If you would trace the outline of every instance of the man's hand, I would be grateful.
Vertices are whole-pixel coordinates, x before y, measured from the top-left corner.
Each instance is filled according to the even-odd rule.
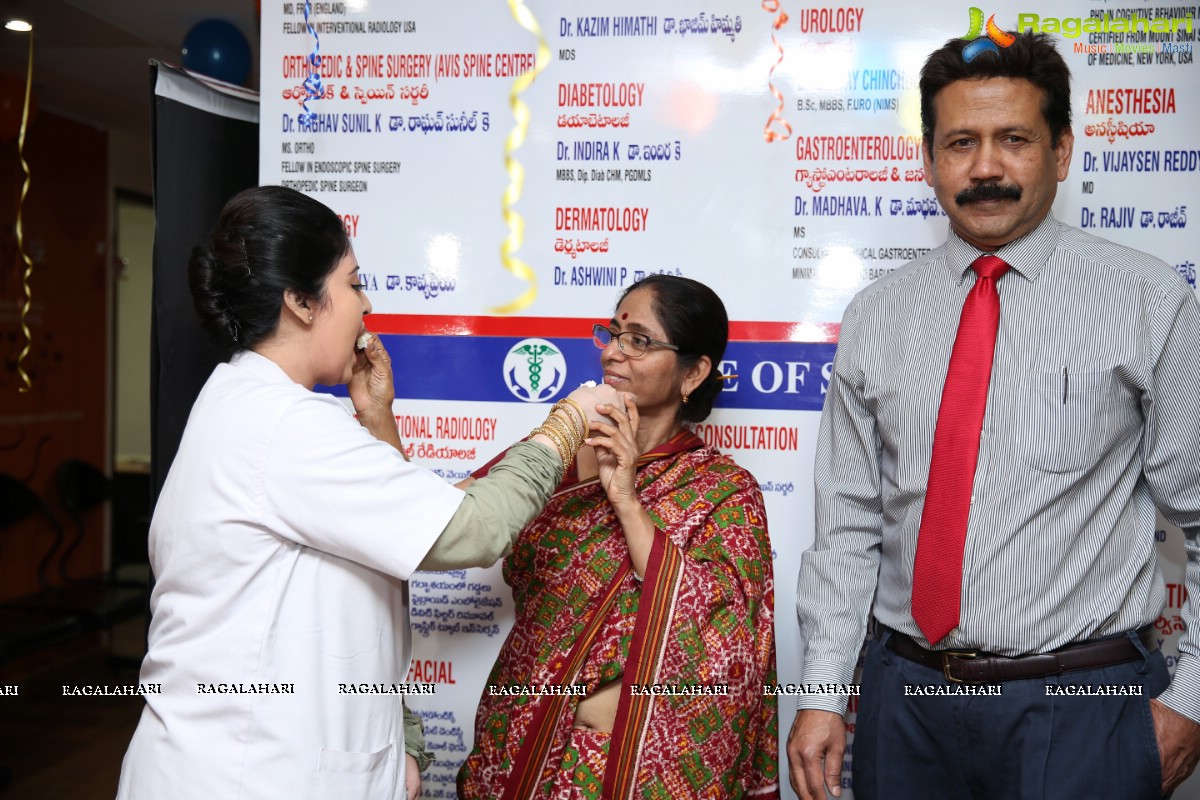
[[[1150,699],[1150,706],[1160,757],[1162,776],[1162,793],[1166,795],[1171,792],[1194,771],[1200,758],[1200,725],[1179,714],[1155,699]]]
[[[790,768],[790,782],[795,793],[803,800],[824,800],[826,786],[834,797],[841,797],[841,774],[846,742],[846,729],[842,716],[828,711],[806,709],[798,712],[789,735],[786,749]]]

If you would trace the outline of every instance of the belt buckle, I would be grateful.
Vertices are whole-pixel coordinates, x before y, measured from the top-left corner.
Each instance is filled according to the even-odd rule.
[[[950,672],[951,658],[963,660],[969,660],[976,659],[981,657],[981,651],[977,650],[955,649],[949,649],[940,651],[942,659],[943,673],[948,682],[956,684],[961,684],[965,683],[963,680],[952,676]]]

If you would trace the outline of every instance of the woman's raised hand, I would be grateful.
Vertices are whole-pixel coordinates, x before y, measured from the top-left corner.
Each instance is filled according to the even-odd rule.
[[[352,375],[348,385],[348,391],[356,412],[360,415],[372,412],[392,415],[392,403],[394,399],[394,379],[389,355],[377,336],[370,334],[370,340],[363,350],[356,350]]]
[[[586,443],[593,447],[596,454],[599,479],[612,505],[618,513],[640,507],[636,491],[636,470],[639,451],[636,440],[639,421],[636,399],[631,393],[618,393],[617,402],[601,406],[601,410],[611,421],[593,423],[591,435]]]

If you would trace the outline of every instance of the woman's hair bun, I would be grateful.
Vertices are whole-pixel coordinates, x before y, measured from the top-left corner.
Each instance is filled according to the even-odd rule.
[[[327,206],[295,190],[275,185],[245,189],[226,203],[207,247],[195,247],[189,260],[188,275],[194,306],[206,331],[225,356],[252,347],[275,332],[280,318],[285,293],[291,291],[319,306],[324,300],[326,279],[350,249],[349,239],[339,217]]]

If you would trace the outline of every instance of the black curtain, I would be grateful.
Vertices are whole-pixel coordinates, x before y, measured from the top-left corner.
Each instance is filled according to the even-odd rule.
[[[153,306],[151,336],[151,502],[154,506],[177,450],[193,402],[219,358],[202,331],[193,308],[187,282],[187,263],[193,247],[206,241],[224,203],[238,191],[257,185],[258,169],[257,96],[248,92],[236,97],[212,87],[177,68],[151,62],[153,178],[156,229],[153,254]]]

